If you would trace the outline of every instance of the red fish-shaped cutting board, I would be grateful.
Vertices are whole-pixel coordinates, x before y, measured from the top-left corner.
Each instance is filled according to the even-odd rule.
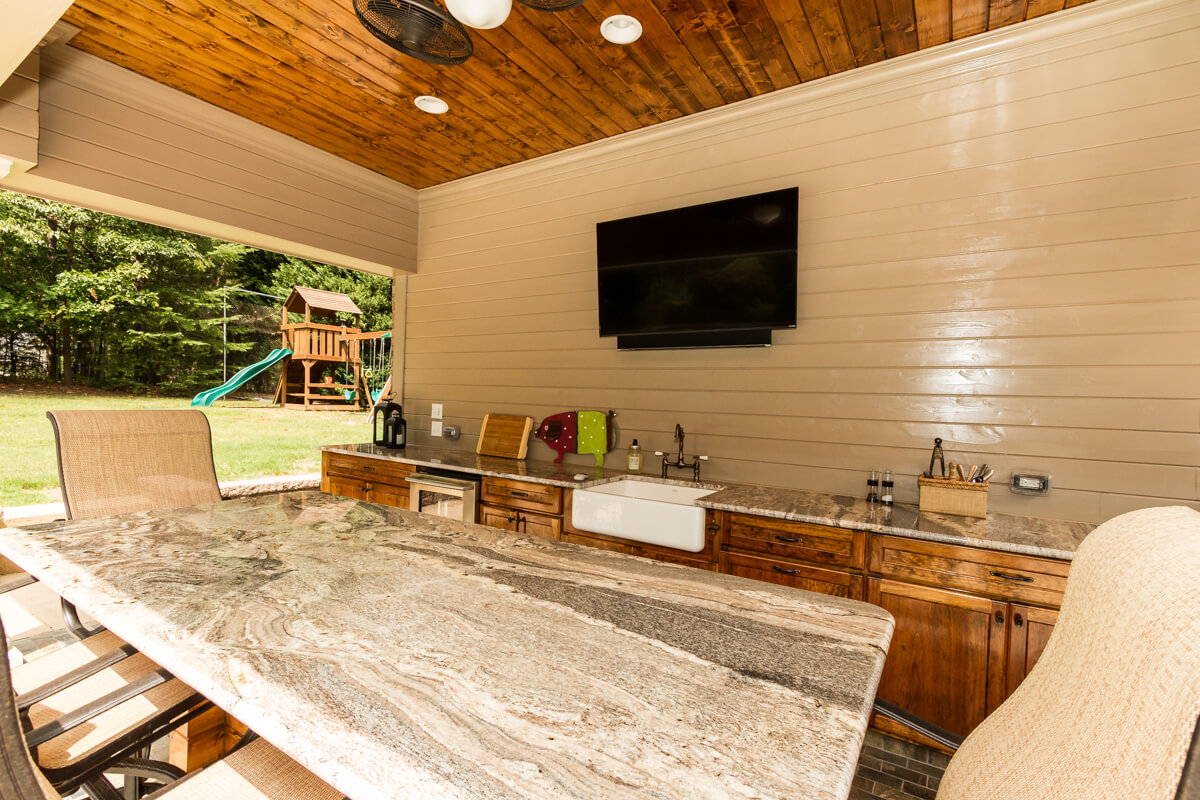
[[[566,453],[592,454],[598,467],[602,466],[605,454],[611,450],[615,433],[613,422],[615,412],[581,411],[571,411],[552,415],[544,419],[538,427],[537,437],[558,453],[554,463],[561,463]]]

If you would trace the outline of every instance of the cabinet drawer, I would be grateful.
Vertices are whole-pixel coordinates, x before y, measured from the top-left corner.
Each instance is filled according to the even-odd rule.
[[[726,552],[721,554],[721,571],[732,575],[861,601],[864,596],[864,577],[850,573],[775,559]]]
[[[908,582],[964,591],[1005,600],[1013,600],[1058,608],[1061,604],[1070,562],[899,537],[877,535],[872,537],[868,566],[871,573]]]
[[[486,476],[482,479],[481,492],[481,501],[509,507],[529,510],[552,514],[561,514],[563,506],[563,492],[561,488],[542,484]]]
[[[860,570],[864,568],[867,536],[865,532],[827,526],[741,514],[730,514],[728,533],[724,544],[726,548],[789,558],[817,564]]]
[[[388,483],[407,488],[404,478],[416,471],[414,465],[378,459],[324,452],[323,457],[323,466],[326,474]]]

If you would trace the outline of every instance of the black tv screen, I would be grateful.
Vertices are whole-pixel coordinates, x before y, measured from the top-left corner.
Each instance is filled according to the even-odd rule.
[[[597,224],[599,316],[600,336],[622,336],[621,346],[637,347],[639,341],[675,334],[702,334],[725,331],[765,331],[796,326],[798,189],[792,188],[606,222]],[[719,346],[723,337],[683,337],[663,346]]]

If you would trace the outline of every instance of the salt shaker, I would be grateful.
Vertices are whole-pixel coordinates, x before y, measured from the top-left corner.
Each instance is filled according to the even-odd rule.
[[[884,470],[881,488],[881,493],[880,502],[885,505],[891,506],[894,501],[894,482],[892,470]]]
[[[876,503],[880,501],[879,490],[879,474],[877,470],[872,470],[867,481],[868,489],[866,499],[868,503]]]

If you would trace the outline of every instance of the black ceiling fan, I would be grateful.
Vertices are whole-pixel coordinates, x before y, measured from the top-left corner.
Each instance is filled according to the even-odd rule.
[[[354,9],[360,21],[372,34],[391,47],[405,54],[429,63],[441,65],[456,65],[464,62],[473,54],[473,44],[464,26],[430,0],[354,0]]]

